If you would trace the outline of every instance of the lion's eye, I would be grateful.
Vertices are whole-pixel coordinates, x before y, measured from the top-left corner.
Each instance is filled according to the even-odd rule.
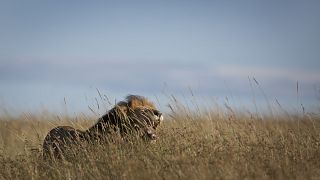
[[[153,110],[153,114],[159,117],[162,115],[160,112],[161,111],[155,110]]]

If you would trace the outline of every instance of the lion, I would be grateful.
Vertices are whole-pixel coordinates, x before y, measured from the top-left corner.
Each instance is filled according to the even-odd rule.
[[[104,140],[106,138],[112,133],[117,132],[123,137],[135,135],[141,137],[145,140],[150,141],[155,141],[157,138],[156,129],[163,120],[163,116],[161,112],[157,110],[154,104],[143,96],[133,95],[128,95],[125,101],[118,102],[113,108],[100,118],[98,120],[95,124],[86,131],[82,131],[69,126],[59,126],[49,131],[44,140],[43,147],[43,156],[46,158],[57,158],[61,159],[66,149],[74,145],[78,146],[85,142],[92,142]]]

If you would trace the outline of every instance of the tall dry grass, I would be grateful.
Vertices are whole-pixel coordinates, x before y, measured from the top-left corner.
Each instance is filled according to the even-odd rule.
[[[171,112],[165,115],[166,119],[159,128],[159,138],[155,143],[149,144],[135,139],[132,144],[120,141],[108,144],[87,145],[84,149],[77,149],[68,156],[68,162],[48,162],[41,159],[41,144],[47,132],[56,125],[71,125],[80,129],[86,129],[95,122],[95,118],[82,115],[75,118],[65,117],[58,117],[49,113],[35,116],[25,114],[19,117],[1,117],[0,124],[0,179],[293,179],[319,179],[320,175],[320,117],[308,113],[298,116],[289,114],[268,116],[259,116],[255,114],[238,112],[227,105],[223,108],[209,109],[205,110],[198,108],[191,109],[175,99],[170,106]]]

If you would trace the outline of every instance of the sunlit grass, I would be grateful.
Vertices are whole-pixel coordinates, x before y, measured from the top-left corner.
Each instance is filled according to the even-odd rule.
[[[34,116],[26,113],[18,117],[1,117],[0,126],[0,179],[119,179],[236,179],[318,179],[320,175],[320,119],[317,115],[305,113],[300,115],[293,115],[286,113],[269,116],[260,116],[256,113],[240,112],[228,105],[201,108],[200,102],[193,102],[194,107],[190,107],[173,97],[169,107],[172,111],[165,115],[165,120],[158,130],[159,139],[154,143],[147,143],[137,140],[132,143],[128,143],[120,141],[116,143],[88,145],[82,149],[78,149],[69,156],[67,162],[48,162],[43,160],[41,156],[41,144],[47,132],[52,128],[58,125],[70,125],[79,129],[86,129],[96,122],[96,118],[83,115],[75,117],[63,117],[48,113]]]

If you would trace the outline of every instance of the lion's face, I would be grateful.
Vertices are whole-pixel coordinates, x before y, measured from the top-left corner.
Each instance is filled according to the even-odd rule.
[[[128,114],[135,129],[144,139],[149,140],[157,140],[156,129],[160,124],[163,119],[163,116],[161,112],[155,109],[150,108],[146,107],[140,107],[130,111],[129,112]]]

